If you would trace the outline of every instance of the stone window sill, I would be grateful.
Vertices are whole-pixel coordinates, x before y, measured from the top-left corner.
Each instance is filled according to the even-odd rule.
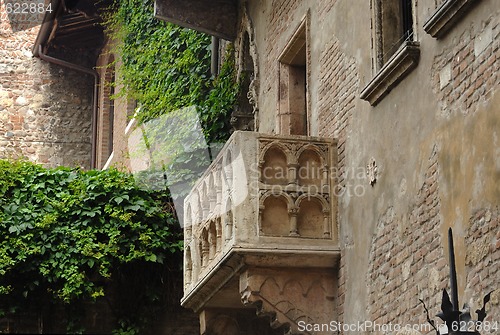
[[[464,16],[465,11],[472,5],[479,0],[445,0],[439,7],[430,18],[426,20],[423,27],[426,32],[435,38],[439,38],[445,35],[446,32],[458,22],[460,18]]]
[[[361,92],[360,98],[369,101],[372,106],[374,106],[384,97],[407,75],[418,65],[420,54],[420,42],[406,41],[392,57],[387,62]]]

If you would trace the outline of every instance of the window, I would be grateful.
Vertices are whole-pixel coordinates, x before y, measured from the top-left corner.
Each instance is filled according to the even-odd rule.
[[[399,48],[405,41],[413,41],[413,21],[412,0],[393,0],[391,1],[377,1],[377,14],[379,17],[377,18],[378,30],[377,34],[379,46],[378,45],[377,52],[378,68],[381,68]]]
[[[281,134],[290,135],[307,135],[308,131],[308,62],[307,51],[308,47],[307,28],[307,15],[302,21],[299,27],[293,35],[279,58],[279,110],[278,115],[279,129]]]
[[[414,68],[417,66],[420,54],[419,43],[415,41],[416,39],[414,27],[415,23],[414,17],[413,0],[372,0],[373,20],[373,35],[372,44],[374,51],[374,69],[376,73],[374,77],[362,91],[360,97],[375,105]]]

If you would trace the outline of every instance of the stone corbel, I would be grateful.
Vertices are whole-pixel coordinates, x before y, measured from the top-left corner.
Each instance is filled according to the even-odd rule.
[[[300,321],[310,324],[317,323],[327,323],[336,319],[334,298],[335,294],[335,278],[330,269],[303,272],[299,269],[285,269],[275,270],[259,268],[250,268],[240,275],[240,292],[242,303],[247,306],[253,306],[257,308],[257,315],[270,317],[271,328],[283,328],[294,334],[298,332],[298,325]]]

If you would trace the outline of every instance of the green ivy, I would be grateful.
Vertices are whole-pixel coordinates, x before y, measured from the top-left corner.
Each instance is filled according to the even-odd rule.
[[[24,161],[12,162],[0,159],[0,316],[41,301],[54,300],[70,305],[84,300],[93,301],[107,294],[107,284],[113,281],[117,282],[130,267],[146,267],[150,264],[161,265],[179,257],[182,247],[181,236],[171,209],[167,206],[168,194],[148,192],[138,188],[131,176],[113,169],[101,171],[86,171],[66,168],[46,169],[38,165]]]
[[[210,71],[211,58],[210,45],[211,39],[208,35],[158,20],[153,17],[153,0],[117,0],[107,19],[108,31],[119,43],[116,52],[120,55],[121,63],[118,71],[124,87],[121,94],[138,101],[142,108],[136,116],[142,123],[175,110],[190,106],[197,106],[207,143],[226,141],[230,134],[229,120],[239,89],[235,80],[234,57],[231,49],[226,56],[220,74],[216,77],[211,76]]]

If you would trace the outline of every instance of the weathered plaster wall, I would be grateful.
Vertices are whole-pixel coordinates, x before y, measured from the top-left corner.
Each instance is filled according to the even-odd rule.
[[[24,157],[51,167],[62,165],[90,167],[91,135],[90,126],[93,77],[44,62],[37,58],[33,58],[31,51],[40,26],[13,32],[2,2],[0,29],[0,157]]]
[[[310,10],[310,82],[311,134],[339,138],[340,179],[347,190],[349,185],[362,185],[362,193],[347,192],[339,197],[339,219],[342,253],[340,278],[339,304],[344,322],[368,320],[398,323],[424,323],[424,311],[417,299],[423,298],[433,314],[438,313],[441,288],[448,287],[447,241],[445,237],[448,226],[454,228],[461,303],[468,301],[476,309],[480,298],[491,290],[495,290],[489,309],[498,320],[500,310],[497,286],[499,265],[498,207],[500,203],[500,145],[498,141],[500,95],[498,91],[499,77],[499,26],[500,2],[493,0],[484,0],[472,8],[447,35],[440,39],[433,38],[422,29],[423,24],[438,6],[434,0],[417,0],[415,8],[416,39],[422,44],[419,65],[375,107],[359,98],[359,92],[375,74],[372,67],[371,12],[370,1],[354,2],[346,0],[326,1],[249,1],[248,6],[253,26],[261,76],[258,104],[260,132],[277,132],[276,121],[279,84],[278,57],[305,14]],[[376,183],[371,186],[363,173],[352,173],[363,170],[373,158],[378,172]]]

